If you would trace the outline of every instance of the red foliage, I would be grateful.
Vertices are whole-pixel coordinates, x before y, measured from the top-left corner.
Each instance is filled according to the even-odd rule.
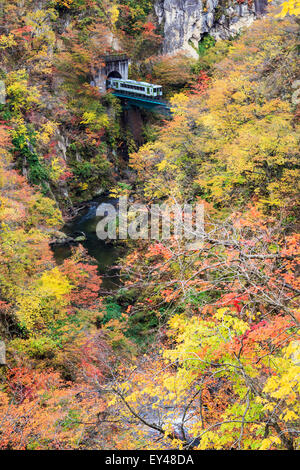
[[[200,95],[204,93],[207,89],[209,85],[210,79],[210,78],[205,71],[200,71],[196,83],[193,83],[190,90],[191,94],[196,94]]]
[[[28,369],[27,367],[16,367],[8,370],[7,377],[6,388],[8,393],[12,395],[14,399],[17,403],[21,403],[25,400],[32,400],[36,398],[40,389],[45,389],[52,385],[58,385],[60,381],[59,374],[49,370],[45,373],[41,373],[37,371]]]
[[[74,175],[71,171],[67,171],[61,175],[59,179],[61,180],[59,181],[65,181],[74,177]]]
[[[96,308],[98,305],[98,294],[102,282],[100,277],[97,273],[97,266],[75,262],[72,258],[64,261],[64,263],[61,269],[63,273],[67,276],[72,285],[75,286],[70,295],[70,299],[71,305],[75,308],[83,307],[86,308]]]

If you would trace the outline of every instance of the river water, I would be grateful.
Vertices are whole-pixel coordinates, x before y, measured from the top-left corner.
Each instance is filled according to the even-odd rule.
[[[110,203],[117,206],[117,199],[97,198],[89,203],[87,207],[75,218],[66,224],[61,230],[69,236],[73,236],[77,232],[84,232],[86,236],[86,240],[81,243],[88,253],[96,262],[98,266],[98,271],[103,280],[101,290],[107,291],[115,289],[120,286],[119,273],[118,269],[113,269],[124,250],[124,248],[116,243],[106,243],[98,239],[96,232],[96,227],[101,218],[96,216],[97,206],[102,203]],[[66,259],[71,256],[72,248],[70,245],[58,245],[52,248],[57,263],[60,264]]]

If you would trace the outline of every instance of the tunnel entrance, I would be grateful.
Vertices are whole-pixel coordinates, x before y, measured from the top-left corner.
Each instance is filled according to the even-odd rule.
[[[122,78],[121,74],[117,71],[113,71],[109,73],[107,77],[107,79],[114,78],[122,79]]]

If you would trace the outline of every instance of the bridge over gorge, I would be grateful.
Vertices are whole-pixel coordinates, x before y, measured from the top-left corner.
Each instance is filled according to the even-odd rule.
[[[94,78],[93,85],[99,88],[100,93],[105,93],[107,89],[111,89],[113,94],[122,100],[122,103],[125,109],[132,107],[136,107],[151,110],[155,110],[169,116],[171,113],[169,105],[166,101],[162,99],[162,92],[158,97],[158,94],[152,93],[153,89],[157,88],[157,85],[128,80],[129,59],[126,54],[115,53],[103,57],[103,65],[97,72]],[[150,93],[146,93],[149,88]]]
[[[145,109],[150,110],[155,110],[164,114],[169,115],[171,114],[171,110],[169,105],[166,101],[159,97],[149,97],[141,94],[141,95],[129,92],[123,89],[120,90],[112,88],[112,93],[123,101],[124,108],[128,108],[134,106]],[[144,82],[133,82],[136,84],[141,84]],[[122,84],[122,81],[118,82]],[[129,83],[128,81],[125,83]]]

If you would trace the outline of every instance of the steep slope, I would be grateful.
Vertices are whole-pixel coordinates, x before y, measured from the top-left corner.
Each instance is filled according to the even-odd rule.
[[[220,0],[210,0],[206,1],[198,0],[156,0],[154,7],[160,24],[163,24],[164,34],[163,53],[173,53],[182,50],[191,55],[197,58],[198,45],[203,37],[208,34],[217,39],[226,39],[237,34],[243,28],[247,27],[252,23],[256,16],[264,13],[267,2],[264,0],[260,0],[253,2],[233,2]]]

